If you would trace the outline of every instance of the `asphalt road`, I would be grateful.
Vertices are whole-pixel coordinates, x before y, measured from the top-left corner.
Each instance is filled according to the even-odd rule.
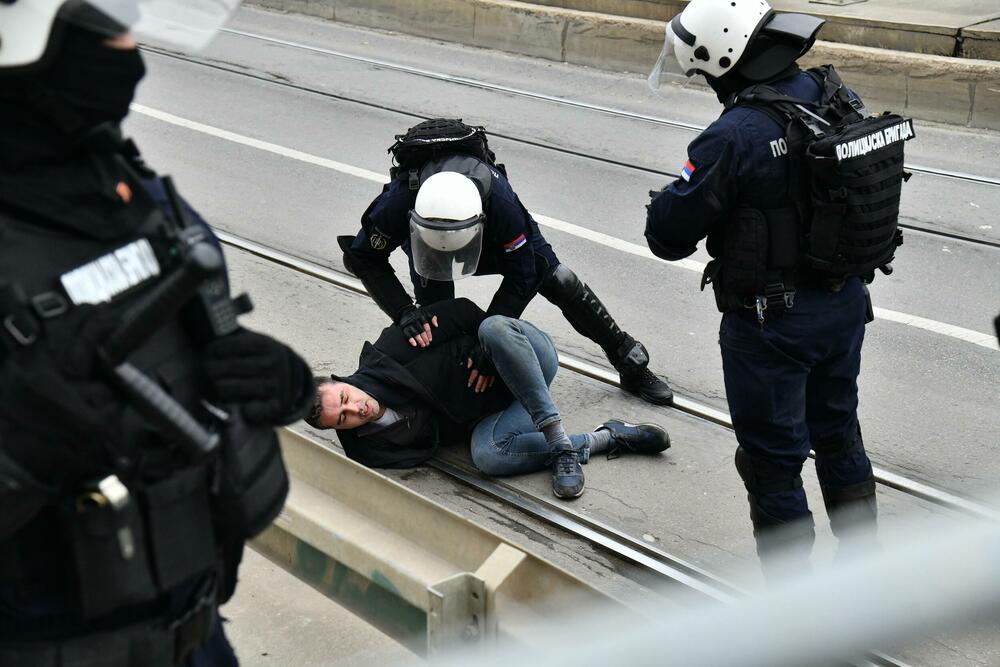
[[[663,171],[677,171],[691,132],[375,68],[322,54],[225,33],[202,57],[215,68],[147,53],[150,74],[137,99],[142,105],[216,128],[379,173],[389,168],[385,147],[418,116],[457,115],[505,135]],[[861,409],[868,447],[879,464],[958,493],[983,496],[993,493],[1000,466],[994,454],[1000,437],[1000,351],[898,323],[879,320],[868,328],[861,381]],[[133,113],[129,126],[152,164],[175,174],[183,191],[219,228],[334,267],[342,267],[334,236],[356,231],[360,214],[381,188],[377,183]],[[722,408],[726,407],[717,348],[717,317],[710,294],[698,293],[698,274],[559,231],[545,229],[559,256],[596,290],[623,327],[649,347],[655,369],[667,375],[679,391]],[[667,102],[651,96],[638,79],[463,47],[351,29],[318,21],[244,10],[235,27],[368,56],[641,112],[705,123],[719,109],[712,96],[687,90]],[[641,247],[647,190],[662,186],[667,177],[499,137],[493,143],[523,201],[531,210]],[[913,232],[898,255],[895,274],[873,285],[874,305],[985,333],[1000,305],[1000,250]],[[905,190],[904,216],[927,225],[989,236],[1000,201],[1000,188],[916,175]],[[930,125],[908,146],[910,162],[997,176],[1000,136]],[[552,306],[539,299],[525,314],[553,334],[561,348],[599,363],[606,363],[596,346],[576,335]],[[462,282],[459,291],[487,304],[497,281],[485,278]],[[217,67],[365,101],[346,101],[221,70]]]

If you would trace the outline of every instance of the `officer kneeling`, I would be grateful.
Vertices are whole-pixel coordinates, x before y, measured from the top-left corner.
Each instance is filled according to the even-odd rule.
[[[518,318],[537,293],[558,307],[574,329],[599,345],[620,376],[622,388],[655,405],[671,405],[674,396],[668,384],[649,369],[649,355],[644,345],[622,330],[593,290],[556,257],[555,252],[513,190],[503,167],[489,148],[485,130],[454,119],[432,119],[413,126],[390,147],[397,165],[390,171],[391,180],[363,214],[362,228],[355,237],[339,236],[346,267],[360,278],[377,305],[422,348],[433,338],[432,323],[426,307],[454,297],[454,281],[474,275],[500,275],[504,278],[489,305],[487,314]],[[389,255],[399,246],[408,256],[416,303],[412,301],[389,264]],[[473,352],[473,379],[495,377],[495,371],[480,347]]]
[[[239,328],[236,317],[250,308],[248,298],[230,299],[220,246],[205,223],[175,192],[170,181],[151,172],[119,130],[145,66],[127,27],[142,19],[145,3],[103,0],[64,3],[15,0],[0,5],[0,454],[0,665],[43,667],[163,667],[237,664],[216,611],[232,594],[245,540],[262,531],[281,510],[289,485],[272,425],[292,422],[308,410],[313,392],[309,368],[294,352],[274,339]],[[236,2],[212,4],[194,18],[216,22],[191,26],[195,34],[212,34]],[[159,2],[155,7],[172,35],[183,37],[184,3]]]
[[[893,114],[872,117],[829,65],[802,72],[795,61],[811,47],[823,21],[809,15],[776,13],[761,0],[694,0],[668,24],[664,50],[650,81],[658,80],[661,68],[677,68],[681,76],[704,75],[726,110],[691,144],[680,178],[652,196],[645,235],[653,253],[671,261],[691,255],[704,237],[711,256],[702,284],[712,284],[722,317],[720,340],[727,396],[737,439],[736,467],[746,486],[758,550],[766,575],[779,574],[769,557],[784,547],[805,567],[815,533],[799,472],[811,448],[815,450],[817,471],[832,527],[843,547],[874,544],[876,516],[875,484],[857,420],[857,382],[865,323],[873,318],[867,288],[877,268],[886,273],[901,238],[896,226],[903,180],[903,142],[913,136],[912,123]]]

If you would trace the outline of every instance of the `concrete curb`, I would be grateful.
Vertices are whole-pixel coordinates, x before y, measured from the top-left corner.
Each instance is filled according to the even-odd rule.
[[[654,62],[662,45],[663,22],[505,0],[248,0],[251,4],[277,10],[311,15],[352,24],[588,66],[607,70],[646,73]],[[1000,130],[1000,62],[929,55],[819,41],[802,62],[808,66],[831,61],[871,109],[888,109],[917,118],[965,126]]]

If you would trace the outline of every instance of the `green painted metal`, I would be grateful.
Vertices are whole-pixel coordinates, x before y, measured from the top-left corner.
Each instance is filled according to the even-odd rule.
[[[254,541],[255,548],[303,581],[388,635],[418,655],[424,656],[427,652],[427,618],[425,612],[402,598],[390,581],[378,571],[364,575],[331,558],[308,543],[275,526]]]

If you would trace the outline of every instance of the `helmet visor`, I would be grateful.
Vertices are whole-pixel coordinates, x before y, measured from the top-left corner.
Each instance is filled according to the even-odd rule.
[[[411,210],[410,217],[410,247],[414,269],[418,275],[430,280],[443,281],[455,281],[474,274],[477,269],[482,249],[485,216],[481,215],[462,221],[440,220],[427,220]]]
[[[239,4],[239,0],[68,0],[60,12],[60,18],[101,34],[113,35],[131,31],[137,39],[143,42],[189,51],[198,51],[208,44]]]
[[[667,21],[665,28],[664,45],[647,79],[647,84],[651,91],[659,95],[667,95],[672,91],[685,86],[690,82],[694,74],[689,75],[681,66],[678,57],[678,44],[681,40],[676,33],[672,22]]]

